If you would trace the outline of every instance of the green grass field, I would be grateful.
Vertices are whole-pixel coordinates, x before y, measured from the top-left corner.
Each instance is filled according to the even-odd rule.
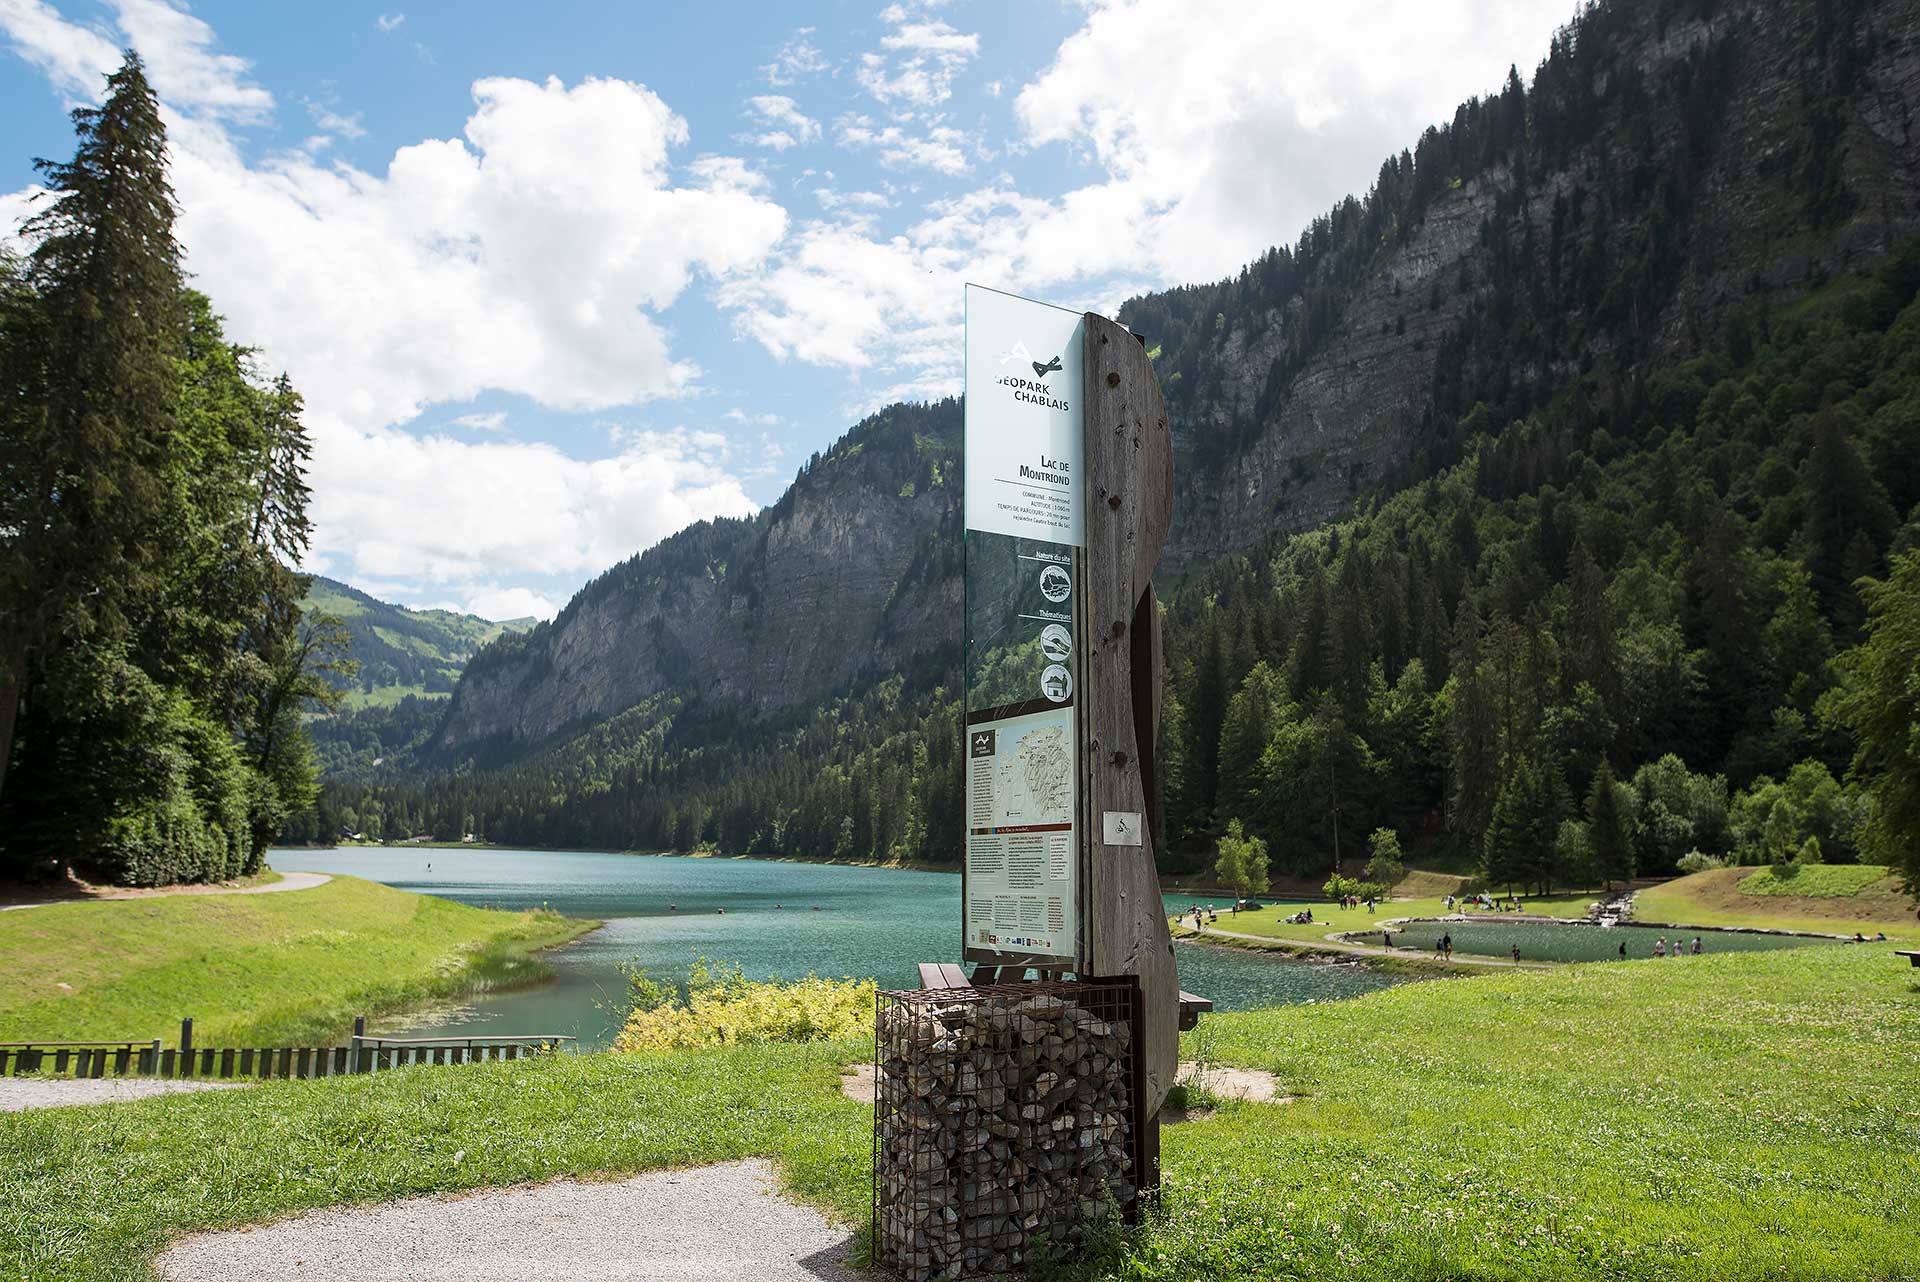
[[[519,982],[544,974],[543,965],[528,954],[578,935],[584,924],[551,914],[493,912],[341,876],[314,889],[263,895],[185,896],[52,904],[0,915],[0,1041],[175,1038],[181,1017],[192,1015],[200,1044],[298,1044],[338,1034],[357,1016],[452,994],[476,985]]]
[[[1810,865],[1788,864],[1779,867],[1767,866],[1754,869],[1735,884],[1739,893],[1751,896],[1825,898],[1854,898],[1864,896],[1871,899],[1898,898],[1898,884],[1891,869],[1883,865]]]
[[[1355,1000],[1209,1017],[1185,1048],[1220,1062],[1275,1071],[1294,1104],[1235,1104],[1164,1133],[1164,1208],[1131,1238],[1095,1244],[1062,1270],[1069,1279],[1645,1279],[1649,1282],[1920,1278],[1920,985],[1884,945],[1710,956],[1678,967],[1650,961],[1401,986]],[[0,1117],[0,1277],[140,1280],[171,1235],[326,1206],[577,1174],[595,1177],[765,1153],[777,1160],[793,1192],[852,1223],[865,1219],[872,1114],[837,1094],[835,1067],[867,1052],[860,1041],[802,1047],[747,1047],[433,1069]]]
[[[1635,899],[1633,919],[1644,922],[1812,931],[1837,934],[1885,932],[1890,938],[1910,940],[1920,936],[1915,903],[1899,893],[1892,878],[1870,876],[1877,866],[1812,865],[1783,878],[1770,869],[1736,867],[1698,873],[1640,891]]]

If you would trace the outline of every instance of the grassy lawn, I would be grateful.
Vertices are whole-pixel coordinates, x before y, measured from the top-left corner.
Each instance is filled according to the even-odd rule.
[[[1212,1120],[1172,1132],[1166,1151],[1167,1216],[1120,1258],[1088,1263],[1085,1276],[1203,1277],[1795,1279],[1920,1278],[1920,985],[1884,944],[1717,956],[1672,971],[1653,961],[1403,986],[1350,1002],[1211,1016],[1200,1033],[1219,1062],[1275,1071],[1293,1106],[1228,1105]]]
[[[1443,896],[1397,899],[1381,903],[1371,915],[1364,906],[1345,910],[1337,904],[1320,903],[1271,905],[1256,911],[1236,914],[1225,912],[1229,899],[1218,900],[1219,919],[1214,925],[1216,929],[1305,944],[1323,944],[1330,933],[1377,928],[1381,922],[1398,918],[1442,916],[1448,912]],[[1598,895],[1585,893],[1522,899],[1527,913],[1564,917],[1583,917]],[[1304,906],[1311,906],[1315,921],[1310,925],[1292,925],[1286,919]],[[1471,916],[1500,920],[1501,913],[1475,912]]]
[[[1864,880],[1861,867],[1815,865],[1800,870],[1788,881],[1767,870],[1740,868],[1709,870],[1640,891],[1635,901],[1634,920],[1704,926],[1739,926],[1846,934],[1884,932],[1894,938],[1911,940],[1920,934],[1914,903],[1897,892],[1891,879],[1882,877]]]
[[[542,1180],[561,1174],[600,1176],[770,1154],[796,1191],[847,1220],[865,1216],[871,1166],[871,1111],[839,1095],[836,1065],[862,1053],[858,1044],[550,1057],[540,1062],[399,1070],[365,1077],[271,1084],[238,1091],[176,1096],[118,1105],[0,1115],[0,1277],[52,1282],[151,1279],[150,1261],[178,1231],[244,1224],[316,1207]]]
[[[1747,876],[1737,879],[1736,888],[1742,895],[1775,897],[1899,899],[1898,879],[1886,865],[1810,865],[1788,864],[1779,867],[1765,866],[1750,870]]]
[[[1675,969],[1649,961],[1403,986],[1351,1001],[1209,1017],[1186,1050],[1277,1073],[1292,1105],[1225,1104],[1211,1119],[1167,1129],[1164,1140],[1165,1209],[1135,1236],[1080,1253],[1064,1272],[1082,1278],[1645,1279],[1649,1282],[1920,1278],[1920,986],[1884,945],[1708,957]],[[570,1057],[264,1087],[103,1107],[0,1116],[0,1277],[140,1279],[171,1235],[331,1205],[577,1174],[595,1177],[758,1154],[772,1155],[795,1193],[854,1223],[865,1220],[872,1114],[837,1094],[835,1066],[865,1052],[854,1043]]]
[[[192,1015],[199,1044],[298,1044],[339,1034],[356,1016],[455,993],[479,983],[506,983],[538,977],[543,968],[529,953],[576,936],[584,924],[550,914],[483,910],[338,876],[315,889],[264,895],[188,896],[52,904],[0,915],[0,1040],[176,1037],[180,1018]]]

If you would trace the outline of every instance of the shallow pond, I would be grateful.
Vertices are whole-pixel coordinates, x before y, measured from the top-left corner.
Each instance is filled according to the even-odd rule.
[[[745,860],[512,850],[347,848],[335,850],[279,849],[271,857],[275,869],[340,873],[479,906],[518,909],[544,905],[567,915],[602,919],[607,925],[547,957],[556,973],[554,981],[521,990],[480,995],[455,1008],[382,1022],[373,1030],[389,1035],[544,1033],[574,1035],[588,1048],[608,1045],[616,1030],[610,1009],[620,996],[622,964],[638,964],[659,980],[684,981],[695,955],[738,964],[749,977],[872,976],[885,987],[917,987],[916,962],[958,958],[960,882],[957,874]],[[1390,985],[1397,979],[1356,965],[1308,964],[1223,948],[1180,945],[1180,984],[1227,1010],[1350,997]]]
[[[1664,939],[1669,960],[1677,940],[1690,952],[1693,939],[1700,939],[1703,954],[1798,947],[1832,942],[1811,937],[1706,930],[1677,932],[1653,926],[1620,926],[1605,928],[1593,925],[1506,921],[1496,919],[1449,922],[1415,922],[1394,933],[1395,946],[1417,953],[1432,954],[1443,934],[1451,934],[1455,952],[1508,958],[1518,946],[1522,961],[1585,962],[1621,959],[1623,946],[1627,960],[1653,957],[1656,942]],[[1378,943],[1377,935],[1357,942]]]

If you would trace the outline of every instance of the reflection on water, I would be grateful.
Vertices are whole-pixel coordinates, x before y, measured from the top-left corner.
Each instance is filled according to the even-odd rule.
[[[274,868],[345,874],[484,907],[523,909],[544,905],[567,915],[602,919],[607,925],[547,957],[557,974],[553,982],[512,992],[483,994],[461,1007],[391,1022],[374,1030],[389,1035],[431,1035],[445,1031],[573,1035],[587,1048],[609,1044],[616,1029],[608,1009],[623,987],[617,967],[636,962],[657,979],[683,981],[695,955],[739,964],[749,977],[873,976],[885,987],[917,987],[916,962],[956,959],[960,947],[959,878],[956,874],[774,862],[590,853],[415,848],[405,849],[275,850]],[[1395,981],[1355,966],[1322,966],[1270,959],[1234,950],[1181,946],[1180,983],[1226,1010],[1353,996]]]

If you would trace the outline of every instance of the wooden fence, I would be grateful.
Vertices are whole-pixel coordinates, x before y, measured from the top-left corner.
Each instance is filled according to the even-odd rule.
[[[527,1058],[572,1046],[573,1036],[545,1035],[428,1039],[402,1039],[365,1036],[363,1020],[356,1020],[356,1032],[347,1045],[296,1047],[194,1047],[190,1021],[183,1021],[181,1046],[163,1049],[160,1041],[0,1043],[0,1074],[49,1074],[85,1078],[137,1076],[176,1079],[302,1079],[349,1075],[417,1065],[451,1065]]]

